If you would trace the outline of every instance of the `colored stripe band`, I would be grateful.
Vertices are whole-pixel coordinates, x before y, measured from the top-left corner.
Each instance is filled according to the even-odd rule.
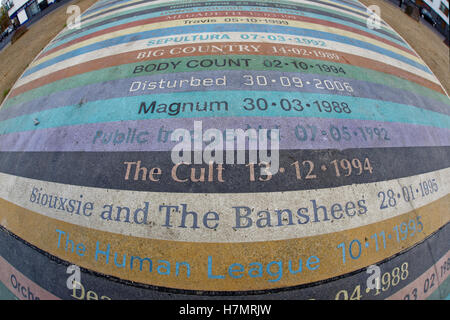
[[[370,82],[351,80],[339,76],[270,71],[259,71],[225,70],[215,71],[185,72],[180,67],[177,72],[161,75],[134,75],[129,67],[123,72],[127,78],[81,86],[82,82],[76,82],[72,77],[70,82],[76,86],[80,86],[75,89],[67,90],[37,99],[28,104],[0,110],[0,121],[23,115],[30,114],[52,109],[66,105],[75,105],[82,101],[86,103],[95,101],[140,96],[147,94],[157,95],[170,93],[175,94],[184,92],[225,91],[250,90],[255,92],[268,90],[287,93],[291,95],[295,94],[312,93],[318,94],[331,93],[338,97],[356,97],[376,100],[381,102],[386,101],[412,106],[444,114],[450,115],[449,103],[443,103],[384,85]],[[196,85],[198,81],[203,81],[210,78],[208,86]],[[101,79],[106,79],[109,74],[106,70],[97,82]],[[52,87],[58,88],[57,83],[53,83]]]
[[[282,56],[273,56],[273,48],[258,45],[258,54],[270,54],[268,55],[251,55],[238,55],[221,52],[225,56],[220,58],[210,55],[217,45],[209,43],[192,47],[188,45],[166,47],[158,51],[158,60],[136,59],[136,57],[146,56],[153,51],[134,51],[96,59],[62,69],[35,79],[29,78],[18,81],[9,96],[8,102],[4,103],[3,108],[6,108],[12,104],[29,99],[26,95],[17,99],[17,96],[31,90],[33,98],[44,95],[49,95],[57,90],[57,88],[47,87],[35,89],[58,81],[58,91],[80,86],[80,81],[83,85],[109,80],[121,79],[132,76],[138,66],[143,66],[143,74],[159,74],[190,71],[195,67],[199,70],[232,69],[246,67],[250,69],[284,71],[333,75],[337,73],[321,71],[320,63],[310,55],[300,60],[288,52],[292,50],[303,50],[302,47],[289,46]],[[347,63],[338,62],[332,59],[321,59],[327,66],[334,67],[340,76],[344,75],[340,68],[345,71],[345,77],[353,77],[360,80],[374,82],[407,89],[413,94],[417,92],[423,95],[427,95],[448,104],[449,100],[447,96],[430,92],[426,88],[403,80],[403,78],[432,89],[443,92],[439,86],[423,78],[397,68],[391,68],[387,65],[352,55],[341,56]],[[182,52],[188,49],[196,51],[196,56]],[[145,72],[144,67],[149,68],[150,72]],[[207,63],[207,67],[202,67],[203,63]],[[252,44],[241,44],[248,47]],[[112,73],[110,67],[115,67]],[[371,70],[384,72],[382,74]],[[92,76],[88,72],[95,72]],[[66,82],[60,81],[68,78]],[[198,52],[206,49],[206,52]],[[360,69],[364,66],[364,72]]]
[[[442,169],[449,167],[449,158],[450,147],[416,147],[414,148],[384,148],[336,150],[332,149],[314,150],[279,150],[279,166],[286,171],[275,174],[268,182],[258,175],[252,182],[250,168],[244,165],[223,164],[221,170],[216,163],[211,169],[206,165],[183,165],[176,167],[171,158],[171,152],[5,152],[1,152],[0,172],[35,179],[74,185],[111,189],[181,193],[187,190],[193,193],[225,193],[236,192],[236,183],[239,182],[239,192],[269,192],[331,188],[339,186],[390,180]],[[351,160],[356,158],[367,167],[360,175],[358,170],[346,177],[340,174],[349,173],[333,166],[332,161]],[[150,181],[139,176],[135,180],[134,169],[138,160],[143,167],[150,168],[157,167],[162,173],[156,177],[159,181]],[[190,181],[190,172],[195,169],[197,180],[202,168],[207,171],[212,170],[208,177],[204,176],[205,182]],[[300,167],[294,165],[295,161],[303,162],[310,161]],[[310,169],[313,176],[304,179]],[[130,169],[127,181],[126,176],[128,165]],[[222,179],[217,175],[222,171]],[[299,167],[300,174],[296,174]],[[80,172],[87,173],[80,176]]]
[[[60,300],[58,298],[49,292],[37,285],[31,280],[25,276],[19,271],[8,263],[5,259],[0,256],[0,281],[5,285],[8,290],[21,300]]]
[[[221,14],[216,13],[212,19],[205,19],[209,24],[213,20],[220,19],[219,23],[228,18],[231,14],[233,22],[243,22],[252,17],[283,19],[287,24],[296,21],[304,22],[307,27],[310,23],[314,25],[327,26],[327,28],[334,28],[342,32],[345,31],[351,32],[361,39],[371,39],[376,41],[376,43],[383,43],[397,49],[409,54],[416,57],[414,52],[396,43],[374,35],[368,32],[330,21],[306,17],[287,14],[265,13],[242,11],[226,11]],[[63,49],[77,44],[92,38],[99,37],[120,30],[126,30],[130,28],[145,25],[153,24],[170,21],[189,21],[183,19],[196,19],[205,15],[202,13],[194,14],[191,13],[187,14],[180,14],[176,15],[150,18],[138,20],[115,26],[108,27],[66,42],[47,50],[39,56],[38,60],[53,53]]]
[[[96,28],[108,24],[134,17],[145,16],[154,12],[160,12],[160,16],[170,14],[175,10],[178,12],[184,9],[176,8],[173,6],[166,7],[156,6],[149,6],[145,4],[144,5],[131,7],[129,6],[119,12],[102,17],[90,22],[85,22],[90,18],[85,18],[86,14],[82,14],[82,28],[74,30],[67,30],[56,37],[52,43]],[[363,18],[356,17],[355,15],[336,10],[329,10],[329,8],[323,5],[313,4],[315,5],[307,4],[300,5],[295,8],[281,5],[270,3],[263,4],[260,2],[248,2],[244,3],[236,2],[238,6],[233,8],[245,8],[249,6],[253,8],[251,11],[268,11],[273,12],[274,8],[278,12],[296,14],[300,12],[305,13],[310,13],[334,18],[338,21],[345,21],[363,26],[367,26],[366,22],[367,17]],[[225,10],[231,6],[224,6],[222,2],[212,6],[204,5],[204,3],[196,3],[196,7],[189,6],[186,10],[190,12],[216,10]],[[402,42],[404,41],[383,21],[380,20],[381,28],[375,31],[389,36]]]
[[[207,32],[218,25],[215,24],[202,24],[196,25],[167,27],[163,29],[146,31],[123,35],[119,35],[115,38],[103,40],[97,39],[93,39],[86,41],[86,45],[72,50],[69,48],[63,49],[58,56],[51,58],[51,55],[41,59],[39,64],[30,67],[24,73],[22,77],[26,76],[51,65],[79,55],[111,46],[131,41],[147,39],[159,36],[177,35],[190,33]],[[398,60],[425,72],[431,74],[428,68],[417,61],[421,60],[415,57],[409,58],[403,55],[373,44],[338,34],[308,29],[289,27],[282,27],[274,25],[260,25],[256,26],[252,25],[233,23],[224,23],[220,24],[221,32],[242,32],[243,30],[270,33],[282,33],[286,35],[298,35],[301,31],[301,35],[339,42],[344,44],[356,46]],[[114,32],[107,36],[114,36]],[[175,25],[180,24],[180,22],[172,24]],[[79,46],[84,45],[80,42]]]
[[[3,300],[18,300],[18,299],[14,294],[10,292],[6,286],[0,281],[0,299]]]
[[[104,29],[107,27],[113,27],[127,23],[133,22],[139,19],[144,19],[156,17],[163,15],[166,16],[175,12],[164,12],[146,13],[147,9],[142,11],[134,11],[134,14],[129,14],[118,16],[105,20],[99,21],[88,26],[85,25],[72,35],[62,36],[48,45],[43,51],[40,56],[46,53],[50,50],[60,45],[68,42]],[[346,25],[358,29],[394,42],[409,50],[410,48],[404,41],[383,29],[367,29],[367,23],[343,17],[335,18],[333,14],[314,10],[301,11],[279,10],[279,15],[288,14],[299,16],[305,16],[310,18],[323,19],[334,23]],[[219,14],[215,12],[227,12],[227,8],[213,7],[215,8],[195,8],[197,12],[186,13],[191,17],[201,15],[207,17],[212,17]],[[255,7],[243,6],[239,9],[252,12],[256,11],[266,13],[273,13],[272,8],[261,8]]]
[[[16,90],[21,86],[29,82],[34,81],[45,76],[55,77],[54,72],[69,72],[68,76],[73,74],[75,66],[90,65],[89,70],[96,70],[101,67],[116,66],[122,64],[133,62],[168,58],[202,56],[214,54],[225,55],[240,55],[290,57],[336,62],[375,70],[412,80],[438,91],[443,92],[435,77],[420,70],[413,68],[399,61],[352,46],[342,45],[335,45],[329,40],[326,48],[319,46],[306,46],[290,45],[286,43],[257,43],[242,39],[249,36],[244,33],[235,33],[231,34],[222,34],[222,43],[216,43],[212,42],[167,46],[166,41],[172,41],[171,38],[160,38],[162,43],[149,49],[145,40],[137,41],[133,44],[133,49],[142,49],[129,52],[130,47],[122,44],[110,48],[84,54],[55,64],[18,80],[12,90]],[[208,41],[219,40],[218,34],[206,35]],[[201,37],[201,34],[187,36],[187,42],[193,42],[194,37]],[[254,34],[258,37],[262,34]]]
[[[98,299],[123,299],[123,295],[131,299],[223,299],[229,297],[243,299],[267,299],[268,297],[276,299],[320,299],[333,300],[337,298],[344,299],[346,290],[348,299],[355,292],[360,299],[385,299],[424,273],[433,263],[434,259],[438,259],[448,252],[449,234],[449,224],[430,236],[424,241],[406,250],[401,254],[385,260],[377,264],[383,273],[396,273],[395,269],[404,267],[402,273],[400,269],[400,281],[383,285],[386,290],[376,290],[367,288],[367,280],[369,276],[365,268],[355,273],[314,283],[292,287],[267,290],[228,292],[189,290],[178,290],[165,287],[156,287],[127,281],[97,273],[81,268],[81,281],[84,290],[67,290],[66,285],[67,274],[66,270],[70,263],[44,252],[0,228],[0,241],[6,245],[0,248],[0,255],[8,259],[9,263],[20,266],[21,271],[34,279],[37,285],[45,288],[62,299],[73,299],[82,300],[95,299],[94,291]],[[33,264],[22,264],[23,256],[29,257]],[[39,277],[35,277],[35,270],[42,270]],[[92,291],[88,297],[88,290]]]
[[[433,291],[430,296],[427,297],[427,300],[450,300],[450,277],[447,277],[440,286]]]
[[[85,268],[120,278],[154,285],[191,290],[213,290],[222,291],[245,290],[257,290],[299,285],[310,282],[322,280],[351,272],[385,259],[422,240],[445,224],[442,216],[447,210],[450,197],[443,201],[439,201],[415,210],[408,214],[387,220],[371,226],[357,228],[337,233],[283,241],[222,244],[212,243],[193,243],[152,240],[122,236],[79,227],[44,217],[0,199],[2,209],[0,221],[13,233],[45,251]],[[401,244],[389,246],[384,250],[376,252],[373,248],[362,250],[359,259],[352,261],[343,260],[336,246],[340,243],[349,243],[356,238],[362,241],[373,233],[391,229],[395,225],[414,219],[420,214],[424,229],[414,237],[406,240]],[[252,272],[244,276],[243,272],[232,272],[227,276],[228,267],[241,270],[240,265],[249,267],[250,262],[267,266],[271,261],[284,263],[285,268],[289,261],[293,261],[292,270],[298,270],[298,273],[285,272],[275,277],[268,273],[255,276]],[[79,245],[77,253],[65,245],[67,234],[72,241],[82,241],[84,249]],[[298,258],[308,264],[300,271]],[[150,269],[150,262],[145,257],[155,261],[155,266]],[[178,273],[173,269],[178,265]],[[35,232],[38,225],[40,233]],[[130,264],[132,258],[134,263]]]
[[[246,2],[238,1],[229,1],[225,2],[220,2],[215,3],[207,2],[200,2],[193,4],[180,3],[174,2],[170,5],[164,7],[160,6],[165,3],[159,3],[150,7],[158,7],[164,10],[182,9],[184,8],[216,6],[227,6],[232,5],[239,6],[246,5],[276,8],[294,9],[301,10],[302,6],[306,6],[327,7],[325,8],[333,7],[330,2],[325,2],[313,1],[315,2],[304,1],[296,2],[296,6],[292,2],[278,1],[277,3],[260,1],[256,2],[256,1],[251,2],[245,1]],[[140,9],[148,6],[148,1],[137,1],[132,3],[128,3],[105,11],[99,12],[93,15],[86,12],[83,16],[83,22],[101,16],[111,16],[107,13],[118,12],[122,12],[124,8],[126,10],[131,8],[136,9]],[[334,5],[334,11],[343,12],[357,16],[362,16],[367,19],[367,15],[341,6]]]
[[[333,95],[304,93],[297,95],[290,95],[283,92],[271,91],[218,91],[214,92],[204,91],[200,102],[196,92],[180,92],[175,97],[169,94],[135,96],[88,102],[81,101],[75,105],[56,108],[5,120],[0,122],[0,130],[1,134],[66,126],[130,120],[181,118],[189,118],[193,119],[206,116],[225,117],[245,117],[257,115],[261,117],[307,117],[368,120],[397,122],[446,128],[449,126],[448,116],[435,112],[386,101],[381,106],[377,100],[353,97],[345,97]],[[341,112],[327,112],[323,107],[323,101],[340,104]],[[285,107],[286,99],[290,100],[291,106],[296,104],[296,108]],[[254,103],[258,100],[260,105],[257,109]],[[79,107],[83,107],[83,113],[79,112]],[[36,125],[34,119],[41,121]],[[266,111],[260,109],[264,107]]]
[[[47,217],[94,230],[109,232],[125,236],[131,236],[166,241],[180,241],[202,243],[243,243],[288,240],[348,231],[355,228],[373,224],[408,213],[413,209],[424,207],[433,202],[446,203],[449,197],[444,184],[448,180],[449,168],[438,171],[389,181],[344,186],[320,190],[309,190],[285,192],[257,193],[235,193],[231,194],[150,192],[138,193],[130,191],[94,188],[74,185],[59,184],[1,174],[4,182],[0,191],[2,198],[8,197],[8,201],[26,209]],[[440,217],[436,212],[437,218],[445,222],[449,217],[445,211]],[[393,242],[403,242],[395,235],[404,236],[393,230]],[[17,186],[17,194],[8,196],[11,186]],[[185,212],[194,212],[198,216],[195,220],[191,214],[188,219]],[[214,212],[206,215],[210,221],[201,220],[207,212]],[[418,221],[415,229],[420,230]],[[118,217],[119,207],[123,209]]]
[[[439,290],[438,288],[448,277],[450,272],[446,269],[449,267],[444,266],[450,262],[450,252],[446,252],[448,253],[442,257],[431,267],[419,277],[401,290],[396,293],[388,298],[394,300],[424,300],[428,298],[435,290]]]
[[[280,149],[336,149],[359,148],[445,146],[450,145],[450,138],[449,129],[445,129],[416,125],[386,122],[338,119],[302,118],[289,118],[280,120],[279,118],[265,118],[263,123],[259,117],[245,117],[241,118],[199,118],[205,131],[210,128],[221,130],[232,129],[264,128],[268,130],[278,128],[280,132]],[[170,151],[178,143],[170,141],[170,135],[176,128],[187,128],[192,129],[192,119],[162,119],[157,121],[151,120],[135,120],[52,128],[33,131],[29,131],[0,135],[0,151],[29,152],[94,151],[98,152],[111,151]]]

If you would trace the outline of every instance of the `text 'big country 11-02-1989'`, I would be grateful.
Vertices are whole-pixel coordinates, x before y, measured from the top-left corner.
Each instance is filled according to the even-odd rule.
[[[24,299],[349,299],[445,299],[449,293],[449,218],[450,100],[431,70],[405,41],[383,21],[370,28],[371,12],[359,2],[351,0],[287,1],[100,1],[82,14],[79,28],[66,28],[48,44],[17,81],[0,110],[0,291]]]

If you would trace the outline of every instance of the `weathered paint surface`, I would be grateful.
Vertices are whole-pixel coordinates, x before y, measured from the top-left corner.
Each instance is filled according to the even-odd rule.
[[[385,299],[443,299],[448,296],[449,253],[450,100],[436,77],[405,41],[382,20],[376,29],[367,27],[372,14],[356,0],[276,1],[160,1],[100,1],[82,15],[80,29],[65,29],[38,55],[14,86],[0,109],[0,283],[0,296],[24,299],[105,299],[210,298]],[[272,176],[259,174],[264,165],[173,165],[171,151],[177,143],[169,135],[177,128],[195,129],[194,121],[201,121],[203,132],[209,129],[279,129],[280,171]],[[67,289],[68,266],[79,265],[81,289]],[[368,288],[368,266],[380,266],[380,289]]]

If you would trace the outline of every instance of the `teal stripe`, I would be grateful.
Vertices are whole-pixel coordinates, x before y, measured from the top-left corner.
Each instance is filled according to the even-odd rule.
[[[12,106],[30,101],[39,97],[46,96],[57,92],[84,86],[91,84],[119,79],[129,78],[138,76],[132,72],[136,66],[149,63],[187,61],[191,59],[214,59],[219,57],[211,54],[210,56],[175,58],[140,62],[110,67],[78,75],[51,83],[28,91],[7,100],[2,108],[8,108]],[[346,72],[346,74],[340,74],[321,72],[318,68],[310,69],[301,72],[297,69],[291,68],[271,68],[275,71],[294,72],[301,75],[302,73],[328,75],[376,83],[410,91],[410,92],[437,100],[450,106],[450,100],[447,96],[408,80],[384,73],[359,67],[343,64],[310,59],[300,59],[309,65],[321,64],[332,65],[338,68],[342,67]],[[231,59],[236,58],[243,58],[250,59],[249,70],[270,70],[272,69],[264,66],[264,60],[280,60],[282,64],[300,60],[289,57],[273,56],[227,55],[226,57]],[[178,67],[175,71],[164,71],[151,73],[151,75],[191,71],[192,69]],[[229,67],[225,68],[211,67],[204,72],[219,70],[241,70],[243,67]],[[137,75],[147,75],[144,73]],[[180,66],[185,64],[181,62]]]
[[[10,119],[0,122],[0,133],[5,134],[16,132],[75,125],[143,119],[192,118],[209,116],[222,117],[268,116],[273,117],[310,117],[344,119],[355,119],[405,123],[432,126],[440,128],[450,128],[450,117],[442,114],[406,105],[364,98],[348,97],[342,97],[326,94],[289,94],[285,92],[271,91],[258,92],[240,91],[214,91],[210,92],[203,92],[200,101],[198,92],[192,92],[172,94],[146,95],[134,97],[120,98],[89,102],[81,106],[73,105],[47,110]],[[176,102],[181,102],[228,101],[229,112],[223,110],[212,112],[201,112],[197,111],[181,113],[176,116],[170,116],[166,113],[138,114],[139,107],[142,101],[149,103],[156,100],[158,105],[162,103],[170,104]],[[269,104],[273,102],[279,103],[280,99],[287,98],[291,100],[295,98],[302,100],[304,105],[309,102],[312,106],[301,112],[287,112],[278,107],[270,106],[267,111],[246,111],[243,107],[243,98],[265,98]],[[313,104],[315,100],[334,101],[347,103],[353,111],[349,114],[345,113],[331,113],[319,112]],[[40,121],[39,125],[35,125],[34,119]]]

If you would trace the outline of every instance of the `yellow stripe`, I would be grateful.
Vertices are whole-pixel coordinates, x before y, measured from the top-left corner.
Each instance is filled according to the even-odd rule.
[[[397,217],[374,224],[341,232],[289,240],[243,243],[199,243],[146,239],[109,233],[78,226],[46,217],[23,208],[4,200],[0,200],[0,223],[9,230],[37,247],[65,260],[86,268],[132,281],[166,287],[197,290],[257,290],[298,285],[341,275],[381,261],[419,242],[449,221],[450,195],[430,204]],[[412,219],[416,220],[418,215],[424,229],[413,237],[409,236],[398,244],[393,228]],[[62,235],[61,247],[57,248],[58,240],[57,229],[63,231],[75,245],[81,241],[86,249],[82,257],[71,251],[71,245],[65,250],[66,237]],[[371,236],[382,231],[393,235],[384,249],[380,240],[378,252]],[[359,259],[352,259],[348,251],[349,245],[355,238],[362,243],[362,251]],[[143,270],[139,271],[139,261],[134,257],[134,268],[130,267],[131,256],[148,257],[153,261],[153,270],[149,272],[147,262],[143,261]],[[234,263],[240,263],[246,272],[234,272],[235,276],[242,274],[242,278],[232,278],[227,270]],[[255,262],[261,263],[263,267],[262,277],[252,277],[248,274],[249,268],[256,267]],[[110,255],[108,265],[104,255],[99,255],[96,262],[95,257],[97,241],[100,250],[106,251],[110,244]],[[289,260],[292,260],[292,270],[298,269],[298,259],[302,259],[303,271],[292,275],[288,269]],[[117,252],[117,262],[120,266],[124,254],[126,254],[126,268],[117,268],[114,263],[114,253]],[[224,276],[224,279],[215,279],[208,276],[208,257],[212,257],[211,275]],[[346,245],[347,262],[343,263],[342,250],[338,247],[343,241]],[[281,278],[277,275],[277,261],[281,261],[283,270]],[[160,260],[170,263],[170,275],[163,275],[166,264]],[[185,263],[189,264],[191,274],[187,277],[187,268]],[[179,267],[179,275],[175,274],[177,262]],[[357,248],[353,246],[353,255],[357,255]],[[367,240],[370,244],[368,248],[363,245]],[[266,268],[271,265],[271,276]],[[82,247],[78,246],[78,252],[83,253]],[[231,269],[241,267],[235,264]],[[309,258],[309,268],[306,266]]]

